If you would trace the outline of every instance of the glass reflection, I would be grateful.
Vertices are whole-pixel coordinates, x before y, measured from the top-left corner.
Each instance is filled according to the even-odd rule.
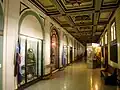
[[[27,78],[27,82],[31,81],[32,80],[37,78],[37,40],[33,40],[28,38],[27,41],[27,56],[26,60],[27,58],[26,63],[26,68]]]
[[[21,85],[25,83],[25,44],[26,38],[21,36],[20,41],[20,47],[21,51],[20,49],[21,61],[20,66],[21,80],[21,84],[20,82]]]

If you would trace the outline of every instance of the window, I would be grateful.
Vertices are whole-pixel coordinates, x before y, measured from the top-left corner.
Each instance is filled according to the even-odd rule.
[[[103,36],[101,40],[101,44],[103,47]]]
[[[108,35],[106,31],[105,36],[105,44],[107,44],[107,39],[108,41],[107,35]]]
[[[101,46],[101,39],[99,43]]]
[[[116,33],[115,22],[113,22],[111,26],[111,41],[114,41],[116,38]]]

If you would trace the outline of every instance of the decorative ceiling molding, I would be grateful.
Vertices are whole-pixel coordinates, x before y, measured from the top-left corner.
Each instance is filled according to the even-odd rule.
[[[84,43],[87,42],[97,42],[97,41],[104,30],[114,12],[120,3],[120,0],[28,0],[32,3],[38,8],[43,11],[52,18],[64,28],[64,29],[78,40]],[[84,41],[81,41],[82,40]]]

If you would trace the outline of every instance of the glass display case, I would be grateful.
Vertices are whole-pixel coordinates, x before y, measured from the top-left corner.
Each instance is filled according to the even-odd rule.
[[[37,78],[37,43],[38,41],[34,39],[28,38],[27,41],[27,50],[26,54],[27,52],[26,57],[26,70],[27,78],[27,82],[31,81],[32,80]]]
[[[87,45],[87,60],[88,68],[100,68],[101,66],[101,48],[99,44],[95,43],[90,43],[88,44]]]
[[[68,63],[68,48],[69,47],[65,46],[63,48],[63,53],[62,62],[63,66],[66,66]]]
[[[17,72],[18,82],[19,86],[22,85],[23,85],[36,79],[40,77],[41,75],[41,67],[42,51],[42,44],[43,44],[42,40],[34,38],[33,38],[26,36],[21,35],[19,38],[19,45],[16,47],[19,48],[19,58],[20,56],[19,63],[16,65],[18,65],[17,67],[19,68]],[[19,59],[16,59],[17,63],[18,62],[17,60]]]
[[[68,63],[68,47],[66,46],[64,46],[64,58],[67,60],[65,62],[67,66]]]

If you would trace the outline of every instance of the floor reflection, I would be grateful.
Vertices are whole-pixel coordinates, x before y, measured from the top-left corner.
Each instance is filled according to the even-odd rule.
[[[116,87],[118,86],[110,86],[104,85],[104,83],[100,76],[100,69],[88,69],[85,63],[82,62],[82,63],[79,62],[67,67],[67,68],[64,69],[66,70],[60,71],[56,73],[52,76],[52,79],[48,80],[44,80],[37,83],[33,85],[26,89],[24,90],[118,90],[120,89]]]

